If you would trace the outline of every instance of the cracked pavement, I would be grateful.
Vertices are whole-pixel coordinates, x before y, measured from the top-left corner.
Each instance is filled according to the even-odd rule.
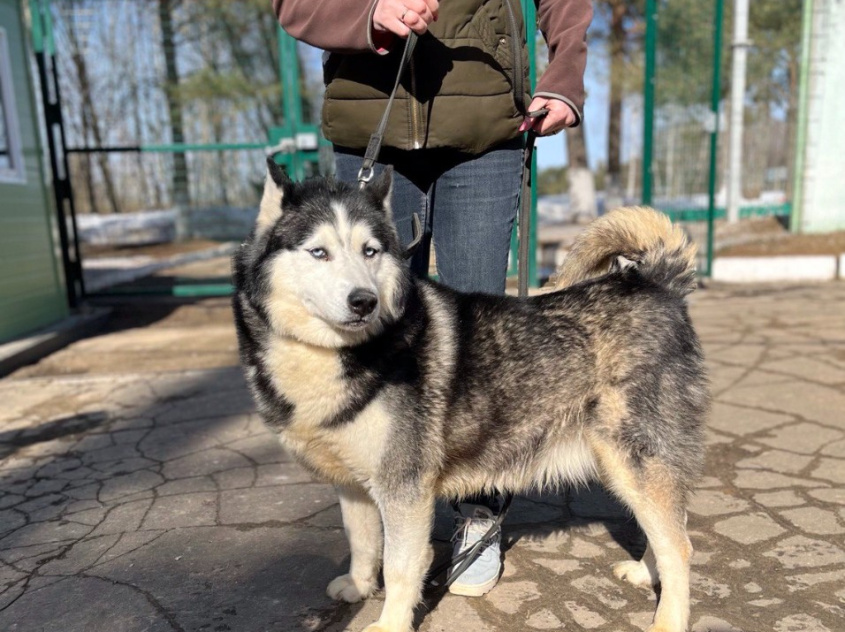
[[[257,418],[240,373],[227,300],[164,308],[144,319],[138,303],[118,308],[111,332],[81,341],[0,382],[0,631],[358,631],[378,617],[382,595],[362,604],[334,604],[323,594],[327,582],[347,569],[348,553],[334,490],[310,478],[283,451]],[[692,295],[691,312],[706,349],[715,403],[709,424],[707,470],[690,508],[689,527],[694,547],[691,628],[696,632],[835,632],[845,625],[845,283],[806,286],[714,288]],[[504,530],[505,572],[499,585],[483,599],[459,598],[429,588],[419,619],[421,632],[547,630],[635,631],[648,626],[656,603],[655,593],[618,582],[610,572],[611,563],[641,554],[645,543],[635,523],[600,488],[517,498]],[[439,563],[448,555],[452,517],[440,507],[434,535]]]

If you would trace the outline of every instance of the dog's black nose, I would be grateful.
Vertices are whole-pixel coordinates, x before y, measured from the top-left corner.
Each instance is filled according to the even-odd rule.
[[[371,291],[364,289],[356,289],[350,293],[348,300],[348,304],[352,312],[362,317],[369,315],[373,312],[378,302],[378,297]]]

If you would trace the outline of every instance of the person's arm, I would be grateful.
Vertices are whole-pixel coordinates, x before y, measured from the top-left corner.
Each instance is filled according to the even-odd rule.
[[[372,15],[379,0],[273,0],[273,7],[279,22],[288,34],[315,47],[334,52],[359,52],[376,51],[377,43],[373,43]]]
[[[533,122],[535,130],[543,134],[550,134],[568,126],[577,126],[582,121],[582,111],[585,97],[584,82],[587,54],[586,33],[592,19],[593,12],[591,0],[539,0],[537,13],[539,26],[549,47],[549,64],[539,80],[529,110],[534,111],[546,106],[551,110],[547,116]]]
[[[385,53],[395,36],[406,37],[410,29],[422,35],[437,14],[437,0],[340,0],[273,0],[273,7],[279,22],[286,32],[297,39],[327,51],[348,53],[369,52]]]

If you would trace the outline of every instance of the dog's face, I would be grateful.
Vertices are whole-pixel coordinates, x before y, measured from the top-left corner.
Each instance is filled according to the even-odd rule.
[[[293,184],[275,163],[268,161],[268,175],[255,229],[249,241],[244,245],[236,263],[236,282],[239,291],[246,289],[251,303],[260,307],[275,331],[319,346],[336,347],[359,343],[380,332],[385,324],[398,318],[401,313],[408,281],[408,272],[402,261],[398,238],[390,216],[392,173],[388,170],[362,190],[353,185],[322,179]]]

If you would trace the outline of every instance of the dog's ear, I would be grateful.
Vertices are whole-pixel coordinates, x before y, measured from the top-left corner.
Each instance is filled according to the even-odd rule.
[[[282,212],[283,199],[289,194],[292,184],[283,167],[276,163],[271,155],[267,159],[267,173],[262,197],[256,222],[256,233],[261,234],[274,225],[281,216]]]
[[[393,186],[393,167],[389,165],[384,167],[380,174],[371,181],[365,188],[379,206],[383,208],[388,217],[392,216],[391,206]]]
[[[285,169],[275,161],[272,155],[267,157],[266,161],[268,170],[268,174],[276,185],[280,188],[290,185],[292,181],[289,178]]]

